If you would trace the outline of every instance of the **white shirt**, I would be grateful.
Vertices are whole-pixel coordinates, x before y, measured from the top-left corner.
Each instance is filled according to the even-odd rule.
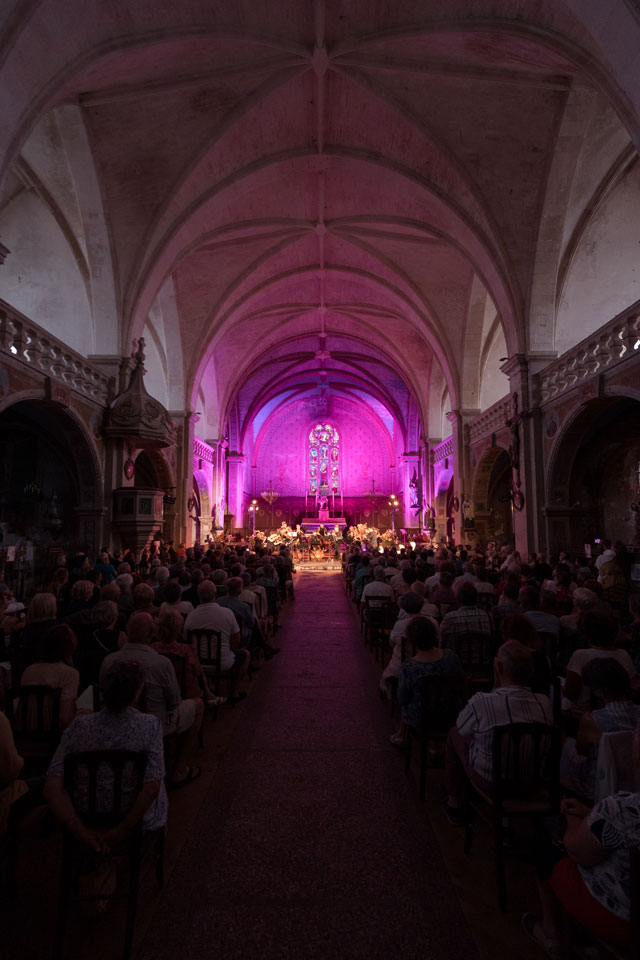
[[[382,599],[394,600],[394,590],[390,584],[376,579],[366,584],[363,590],[361,599],[367,601],[370,608],[378,608],[382,606]]]
[[[599,572],[601,565],[615,558],[615,552],[610,548],[604,550],[602,554],[596,558],[595,563],[595,567]]]
[[[226,670],[231,668],[236,660],[230,645],[230,639],[232,635],[240,632],[236,618],[232,611],[214,602],[209,603],[202,603],[187,616],[184,626],[184,638],[187,643],[189,631],[199,629],[209,629],[219,631],[221,635],[221,669]]]
[[[552,725],[553,721],[552,704],[547,696],[533,693],[529,688],[514,685],[497,688],[490,692],[479,692],[472,697],[459,715],[456,724],[462,736],[473,736],[469,748],[469,758],[472,768],[486,781],[491,783],[493,772],[493,732],[496,727],[517,723],[540,723]]]
[[[582,676],[582,671],[588,662],[597,658],[613,658],[621,664],[630,676],[634,676],[636,671],[630,656],[626,650],[607,650],[591,648],[575,650],[567,665],[567,670]],[[590,689],[583,682],[580,693],[573,706],[583,711],[588,710],[590,705]]]

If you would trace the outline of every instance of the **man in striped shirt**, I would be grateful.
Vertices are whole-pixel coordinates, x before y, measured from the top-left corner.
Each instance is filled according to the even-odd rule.
[[[533,693],[529,686],[533,673],[532,653],[520,643],[510,641],[501,646],[494,662],[496,685],[492,692],[477,692],[462,710],[447,739],[445,759],[445,786],[448,796],[444,809],[451,822],[458,825],[462,822],[461,810],[466,779],[485,789],[492,781],[493,760],[492,751],[494,728],[516,723],[541,723],[553,725],[552,704],[547,696]]]

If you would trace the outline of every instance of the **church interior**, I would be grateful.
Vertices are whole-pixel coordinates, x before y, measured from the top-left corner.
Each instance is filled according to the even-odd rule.
[[[139,903],[100,903],[93,914],[72,909],[61,934],[58,888],[66,847],[56,800],[30,808],[24,825],[8,811],[18,782],[50,799],[52,772],[9,774],[0,727],[0,882],[10,894],[0,953],[18,957],[118,957],[161,958],[179,950],[193,957],[399,958],[632,957],[640,947],[640,871],[631,892],[631,940],[615,946],[604,935],[567,945],[540,912],[534,867],[528,854],[507,864],[508,908],[494,890],[499,860],[491,827],[478,824],[471,854],[443,812],[450,741],[417,794],[428,736],[414,749],[388,671],[405,646],[402,618],[432,619],[445,654],[445,618],[463,611],[462,579],[473,582],[494,643],[479,665],[488,696],[503,642],[514,643],[496,612],[505,598],[513,616],[553,616],[554,651],[541,646],[559,687],[546,686],[562,746],[582,721],[570,696],[573,655],[591,646],[581,618],[598,615],[618,633],[609,648],[640,657],[640,480],[640,2],[636,0],[279,0],[181,0],[5,0],[0,9],[0,581],[4,640],[0,669],[0,717],[20,754],[18,696],[25,672],[41,666],[42,625],[71,633],[65,667],[81,674],[76,711],[104,712],[102,667],[78,664],[79,650],[109,628],[102,655],[118,656],[171,608],[188,647],[190,616],[228,596],[229,641],[219,640],[236,659],[213,684],[201,646],[191,651],[200,689],[187,696],[178,671],[181,704],[196,702],[194,726],[163,732],[169,814],[162,890],[156,890],[153,857],[142,856]],[[393,583],[388,606],[363,599],[368,582]],[[105,602],[117,605],[117,621],[90,619]],[[404,612],[404,593],[421,595],[424,607]],[[625,696],[639,712],[635,667]],[[455,597],[434,600],[451,575]],[[84,677],[95,700],[81,700]]]

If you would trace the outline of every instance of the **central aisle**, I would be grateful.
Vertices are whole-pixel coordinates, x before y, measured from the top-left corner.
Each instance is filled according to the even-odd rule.
[[[376,696],[377,678],[370,658],[364,650],[340,574],[310,573],[296,576],[296,599],[288,608],[278,639],[282,653],[266,666],[246,704],[214,783],[194,821],[193,829],[161,898],[137,960],[209,960],[218,956],[225,960],[397,958],[404,960],[472,960],[477,956],[430,826],[403,777],[401,759],[388,744],[389,724]]]

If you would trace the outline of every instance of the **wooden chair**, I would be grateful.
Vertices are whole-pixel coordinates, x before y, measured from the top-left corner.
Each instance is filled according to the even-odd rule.
[[[145,752],[105,750],[70,754],[64,760],[64,785],[84,826],[91,829],[111,829],[123,820],[144,785],[144,777],[148,758]],[[93,901],[124,899],[128,901],[123,954],[123,960],[128,960],[131,954],[137,906],[142,843],[142,822],[139,822],[119,847],[107,854],[90,854],[99,861],[127,859],[129,882],[127,892],[101,893],[76,896],[78,900]],[[60,891],[53,950],[53,960],[62,960],[67,916],[80,872],[87,859],[88,848],[65,830],[63,837]],[[164,885],[164,829],[156,831],[153,854],[156,861],[156,879],[159,889]],[[104,789],[99,790],[99,775]]]
[[[160,650],[161,655],[165,656],[172,664],[182,699],[191,699],[187,690],[187,659],[177,654]],[[198,735],[198,741],[200,748],[204,747],[204,737],[203,724],[201,723]],[[215,719],[217,715],[217,708],[213,707],[212,710]]]
[[[425,803],[426,783],[426,776],[429,754],[429,747],[432,741],[444,742],[450,730],[455,724],[459,713],[465,701],[464,688],[464,680],[458,676],[439,675],[421,677],[418,683],[420,694],[420,723],[418,727],[407,726],[407,733],[405,767],[405,775],[409,775],[410,770],[413,739],[417,736],[420,746],[419,791],[420,802]]]
[[[447,613],[458,609],[458,603],[439,603],[437,605],[439,612],[439,617],[441,621],[445,617]]]
[[[213,684],[216,694],[220,695],[221,682],[226,681],[228,689],[228,699],[232,698],[234,693],[236,673],[234,667],[224,670],[221,665],[221,632],[214,630],[201,628],[188,631],[188,642],[194,645],[199,660],[207,676],[213,678]]]
[[[470,814],[472,790],[481,801],[488,805],[493,814],[494,848],[498,900],[501,912],[507,911],[507,896],[504,857],[504,818],[525,818],[533,821],[558,812],[560,799],[559,766],[561,735],[558,727],[539,723],[515,723],[495,728],[493,735],[493,766],[491,787],[485,790],[468,783],[465,804],[466,817],[464,851],[470,854],[473,834]]]
[[[60,715],[61,690],[45,685],[22,685],[10,690],[7,699],[7,716],[11,725],[16,746],[18,753],[26,760],[23,775],[40,775],[46,772],[49,763],[58,745],[61,736]]]
[[[267,633],[273,634],[279,625],[278,621],[279,617],[279,587],[275,585],[271,585],[263,584],[266,593],[267,605],[267,610],[266,623]]]
[[[447,641],[447,646],[456,652],[461,662],[463,670],[467,679],[470,695],[479,690],[490,690],[493,683],[493,659],[495,651],[495,644],[493,633],[487,633],[476,631],[471,631],[464,634],[459,634]]]
[[[379,606],[372,607],[366,599],[362,610],[363,616],[365,645],[375,653],[376,661],[384,659],[384,647],[397,617],[397,604],[392,600],[383,600]]]
[[[388,680],[391,696],[390,695],[391,705],[391,717],[395,717],[395,710],[397,703],[398,677],[392,677]],[[409,656],[415,656],[417,648],[416,649],[415,644],[411,644],[411,649],[409,652],[408,647],[409,642],[404,635],[401,639],[401,663]]]
[[[477,605],[487,613],[491,614],[496,602],[494,594],[486,592],[478,592]]]
[[[539,649],[548,659],[551,665],[552,674],[557,671],[558,663],[558,635],[549,632],[537,631],[537,635],[539,639]]]
[[[14,899],[17,895],[17,873],[18,851],[18,837],[15,825],[10,820],[7,828],[0,836],[0,862],[4,868],[4,876],[6,895],[7,899]]]

